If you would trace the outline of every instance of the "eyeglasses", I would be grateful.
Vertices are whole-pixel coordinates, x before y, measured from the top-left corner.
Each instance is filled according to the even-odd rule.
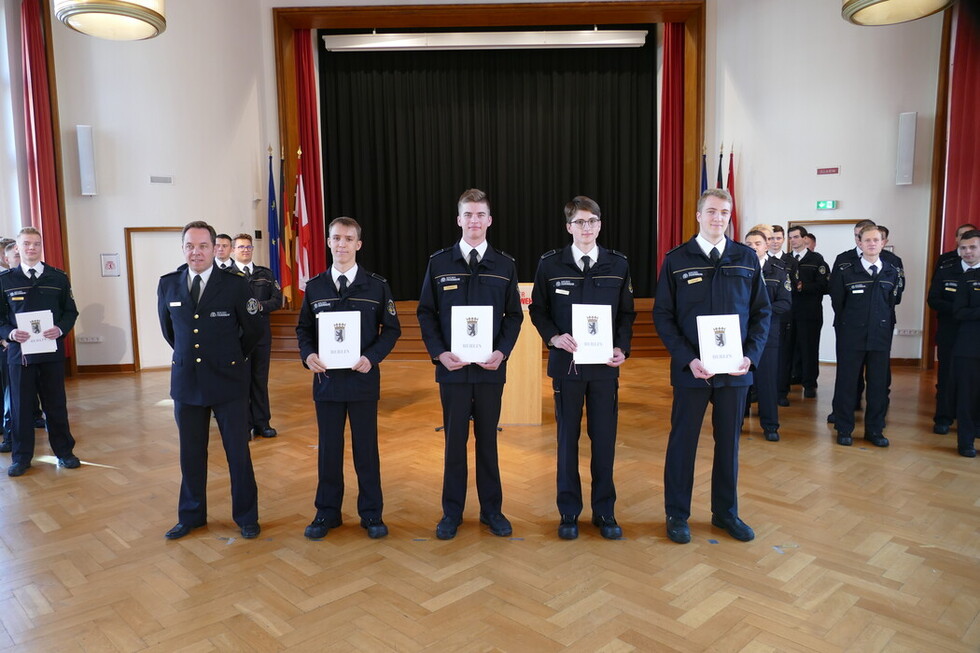
[[[599,219],[594,218],[587,220],[579,219],[571,221],[568,223],[580,229],[582,229],[586,226],[593,228],[602,221]]]
[[[248,251],[252,251],[255,247],[251,245],[243,245],[241,246],[236,246],[236,249]]]

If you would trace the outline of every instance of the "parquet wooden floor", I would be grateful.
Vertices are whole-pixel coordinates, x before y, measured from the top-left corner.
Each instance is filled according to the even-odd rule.
[[[175,521],[179,477],[168,371],[70,380],[68,393],[81,470],[58,469],[42,436],[33,468],[21,478],[0,477],[0,651],[761,651],[980,651],[980,460],[960,458],[953,437],[931,434],[932,374],[896,367],[886,449],[836,446],[824,418],[829,411],[834,367],[824,366],[817,400],[794,394],[792,407],[782,410],[782,442],[766,443],[754,418],[748,420],[741,444],[741,516],[756,529],[757,540],[740,544],[709,524],[710,436],[701,441],[689,545],[674,545],[664,534],[662,478],[670,399],[664,359],[633,359],[623,369],[617,472],[617,514],[627,539],[603,541],[583,513],[582,536],[571,542],[557,539],[554,500],[554,422],[547,413],[542,427],[507,427],[499,436],[505,512],[514,523],[514,537],[498,539],[478,524],[473,484],[464,523],[455,541],[437,541],[442,451],[438,395],[429,362],[385,362],[380,428],[388,539],[370,541],[358,524],[348,450],[345,525],[315,543],[302,535],[313,514],[316,440],[308,373],[297,362],[273,361],[273,421],[281,437],[252,442],[263,530],[259,540],[241,540],[231,519],[227,472],[216,429],[212,430],[209,526],[175,543],[162,536]]]

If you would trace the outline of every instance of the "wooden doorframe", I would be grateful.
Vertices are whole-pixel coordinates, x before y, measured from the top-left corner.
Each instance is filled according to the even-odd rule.
[[[138,323],[136,312],[136,293],[134,277],[134,261],[132,241],[133,235],[139,233],[181,233],[184,227],[124,227],[125,237],[127,281],[129,299],[131,334],[133,353],[133,368],[136,373],[141,370],[139,350]]]

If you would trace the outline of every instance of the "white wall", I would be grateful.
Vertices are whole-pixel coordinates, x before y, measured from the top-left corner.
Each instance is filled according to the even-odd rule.
[[[265,229],[266,147],[279,148],[271,8],[281,6],[412,4],[390,0],[325,2],[321,0],[168,0],[168,30],[156,40],[121,44],[83,37],[56,24],[54,40],[66,175],[66,218],[75,295],[81,310],[92,305],[105,318],[90,325],[81,320],[76,335],[102,335],[120,329],[129,336],[129,308],[125,278],[100,278],[98,253],[124,251],[124,226],[175,226],[203,217],[225,231]],[[899,327],[921,328],[924,268],[929,198],[928,176],[941,26],[938,16],[905,26],[874,29],[849,26],[839,17],[839,3],[802,0],[708,0],[706,145],[715,154],[721,141],[736,145],[737,194],[742,223],[759,220],[815,219],[815,199],[839,199],[842,208],[829,218],[874,218],[893,228],[893,242],[912,273],[906,301],[899,311]],[[894,187],[893,179],[898,112],[919,111],[914,186]],[[73,127],[90,123],[95,129],[99,195],[91,199],[79,196]],[[132,363],[132,347],[129,341],[119,354],[99,345],[78,346],[80,365]],[[917,338],[896,338],[895,357],[918,357]],[[841,165],[842,176],[817,179],[815,167]],[[150,174],[175,175],[172,188],[149,185]]]
[[[930,200],[930,175],[942,25],[942,14],[908,24],[875,28],[851,26],[840,18],[840,3],[805,0],[709,0],[708,31],[714,52],[709,52],[706,91],[706,138],[710,154],[724,141],[727,153],[734,141],[739,221],[743,228],[759,222],[786,224],[788,220],[871,219],[890,227],[892,245],[905,264],[909,283],[897,314],[899,329],[921,329],[923,322]],[[899,112],[918,111],[913,185],[894,185]],[[919,358],[922,336],[895,336],[892,355],[898,358]],[[833,211],[815,211],[816,200],[837,199],[840,207]],[[816,176],[817,167],[839,167],[840,175]],[[831,263],[839,251],[823,251],[817,227],[818,249]]]

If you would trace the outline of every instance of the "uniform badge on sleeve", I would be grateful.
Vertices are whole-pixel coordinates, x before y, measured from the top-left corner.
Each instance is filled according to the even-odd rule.
[[[791,284],[788,277],[784,281],[784,287],[787,292],[791,292]]]
[[[821,265],[820,267],[819,265],[818,271],[820,275],[826,275],[827,271],[825,266]]]
[[[391,316],[396,316],[396,312],[395,305],[393,301],[390,298],[387,304],[387,310]]]
[[[255,315],[259,310],[259,303],[256,299],[252,298],[247,301],[246,308],[247,312],[251,315]]]

